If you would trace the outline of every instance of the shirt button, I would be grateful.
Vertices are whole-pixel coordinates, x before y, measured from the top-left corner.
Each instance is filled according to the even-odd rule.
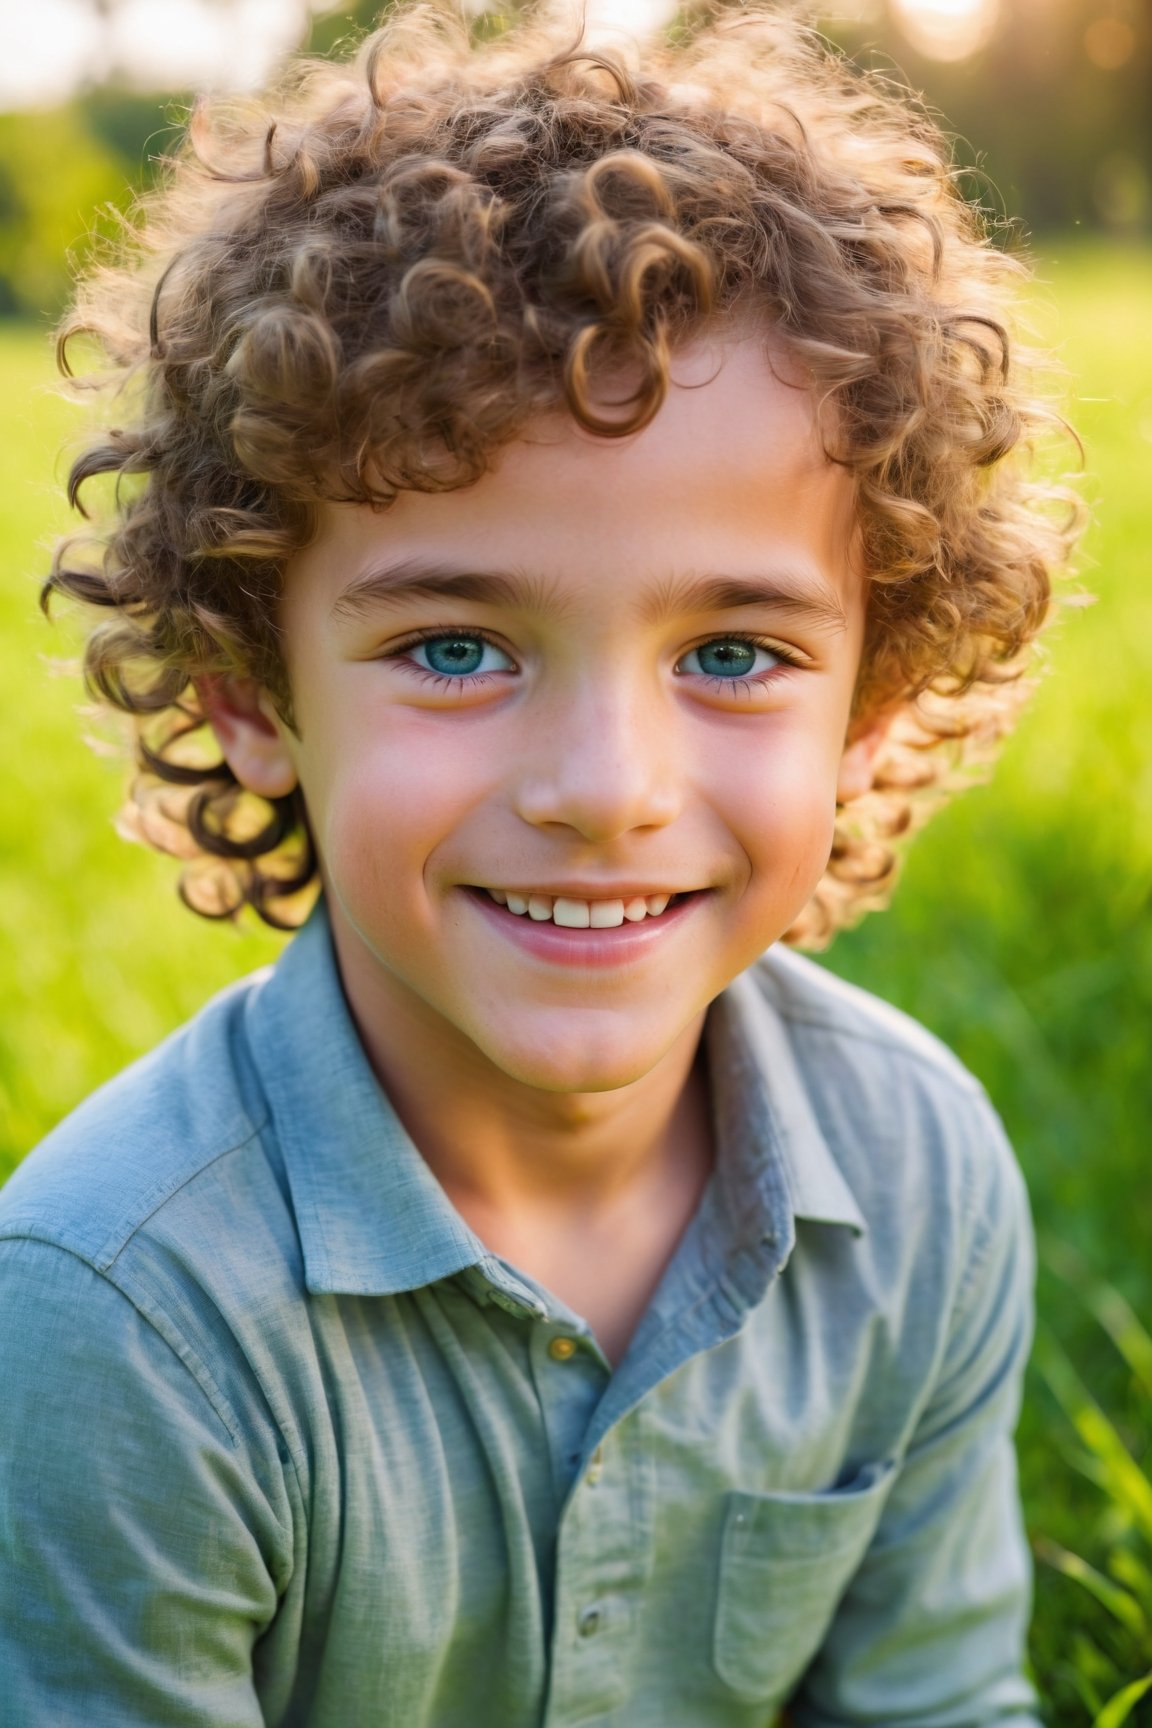
[[[548,1346],[548,1352],[551,1358],[558,1362],[565,1362],[571,1359],[575,1354],[577,1347],[575,1340],[569,1336],[554,1336]]]
[[[597,1632],[601,1624],[602,1615],[600,1607],[595,1606],[588,1606],[581,1611],[577,1623],[579,1635],[586,1638],[591,1637]]]

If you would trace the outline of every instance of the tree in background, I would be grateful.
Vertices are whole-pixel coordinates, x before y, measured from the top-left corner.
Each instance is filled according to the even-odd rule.
[[[79,105],[63,109],[0,114],[0,315],[56,313],[68,285],[66,254],[87,244],[90,236],[109,226],[107,204],[125,196],[125,159],[93,134]]]
[[[892,0],[862,25],[828,19],[824,30],[863,64],[885,69],[921,93],[957,139],[957,162],[984,170],[996,191],[992,201],[1036,232],[1051,233],[1082,227],[1141,238],[1152,232],[1152,21],[1147,0],[999,0],[987,43],[971,56],[949,62],[930,58],[900,28],[901,9],[914,10],[916,0]]]

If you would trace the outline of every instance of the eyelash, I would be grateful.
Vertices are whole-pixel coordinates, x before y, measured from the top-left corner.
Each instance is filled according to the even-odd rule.
[[[781,664],[765,672],[747,677],[723,677],[714,674],[698,673],[691,675],[713,689],[732,694],[738,691],[745,696],[751,695],[753,687],[763,687],[804,668],[807,662],[800,654],[780,644],[774,639],[754,635],[728,632],[715,634],[695,644],[684,653],[698,652],[716,642],[745,644],[772,654]]]
[[[684,654],[700,650],[716,642],[735,642],[744,643],[773,654],[782,665],[752,678],[724,678],[718,675],[700,673],[691,675],[705,682],[709,687],[731,693],[737,690],[749,695],[751,685],[765,685],[788,673],[803,669],[806,662],[800,655],[769,638],[729,632],[716,634],[692,645]],[[495,638],[482,628],[447,626],[427,629],[414,633],[387,653],[385,659],[403,661],[412,649],[425,642],[445,639],[453,636],[468,637],[485,643],[501,652],[506,652]],[[466,685],[478,687],[491,683],[501,673],[442,674],[408,660],[407,669],[426,683],[440,690],[449,690]]]
[[[415,633],[387,652],[384,659],[404,661],[411,650],[423,643],[455,637],[465,637],[481,641],[503,653],[507,651],[485,630],[471,626],[466,627],[429,628]],[[478,687],[488,684],[503,674],[495,673],[449,674],[437,673],[408,659],[407,670],[427,684],[439,690],[449,690],[463,686]]]

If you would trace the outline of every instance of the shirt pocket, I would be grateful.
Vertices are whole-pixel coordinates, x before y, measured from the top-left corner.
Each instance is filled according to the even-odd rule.
[[[846,1485],[825,1492],[763,1494],[732,1491],[726,1498],[713,1643],[714,1670],[730,1690],[746,1700],[769,1700],[791,1688],[818,1650],[840,1600],[873,1535],[897,1471],[893,1462],[868,1464]]]

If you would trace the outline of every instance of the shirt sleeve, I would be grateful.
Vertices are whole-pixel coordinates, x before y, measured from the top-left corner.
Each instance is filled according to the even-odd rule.
[[[264,1723],[253,1681],[253,1645],[276,1611],[277,1593],[266,1557],[276,1548],[275,1520],[224,1418],[174,1348],[115,1285],[74,1254],[46,1242],[0,1240],[0,1663],[5,1728],[252,1728]]]
[[[886,1728],[982,1728],[1007,1721],[1017,1728],[1041,1728],[1036,1695],[1025,1675],[1025,1647],[1031,1604],[1031,1564],[1019,1500],[1013,1436],[1033,1330],[1034,1242],[1024,1181],[994,1113],[989,1106],[976,1119],[982,1141],[975,1229],[956,1300],[942,1364],[871,1545],[839,1608],[824,1645],[789,1707],[796,1728],[883,1722]]]

